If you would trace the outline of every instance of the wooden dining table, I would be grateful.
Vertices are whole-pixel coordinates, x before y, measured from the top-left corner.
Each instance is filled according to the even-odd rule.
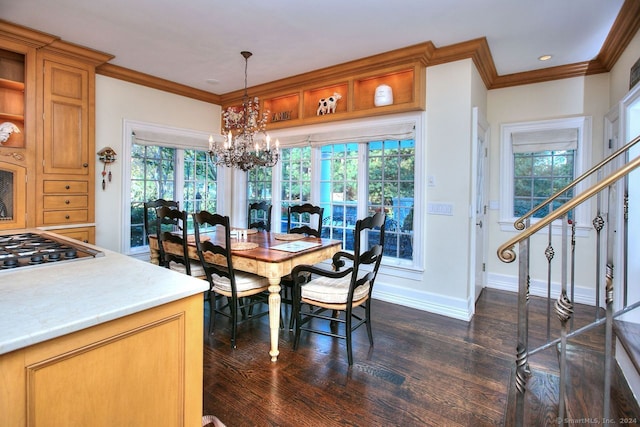
[[[289,240],[291,235],[262,231],[250,230],[245,238],[231,238],[232,248],[234,243],[249,242],[257,244],[255,248],[244,250],[233,250],[232,260],[234,269],[259,275],[267,278],[269,282],[269,296],[270,354],[272,362],[276,362],[279,354],[278,346],[281,304],[280,285],[281,278],[289,274],[296,265],[303,264],[315,264],[330,258],[342,248],[342,241],[310,237],[305,237],[298,240]],[[158,238],[152,235],[148,237],[152,263],[159,264]],[[201,238],[207,238],[224,245],[224,234],[213,232],[201,233]],[[178,245],[165,242],[165,251],[182,255],[182,248]],[[194,260],[199,260],[194,240],[189,242],[188,247],[189,257]],[[222,263],[219,258],[210,257],[205,254],[205,261],[213,263]]]

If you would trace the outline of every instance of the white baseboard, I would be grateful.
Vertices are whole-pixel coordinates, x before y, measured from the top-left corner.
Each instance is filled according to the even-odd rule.
[[[468,321],[471,319],[473,313],[472,309],[473,301],[470,305],[467,300],[440,295],[392,285],[385,283],[376,282],[372,297],[376,299],[445,316],[461,320]]]
[[[487,287],[489,288],[514,292],[518,293],[518,277],[493,273],[489,273],[487,277]],[[595,289],[575,286],[574,293],[574,303],[590,305],[595,306]],[[546,282],[538,280],[531,280],[529,290],[531,295],[547,297],[547,286]],[[555,299],[560,295],[561,286],[560,283],[551,283],[551,297]]]

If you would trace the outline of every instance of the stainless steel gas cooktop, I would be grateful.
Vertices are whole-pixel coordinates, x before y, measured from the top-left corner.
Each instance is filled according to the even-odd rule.
[[[16,233],[0,234],[0,271],[9,270],[19,268],[50,265],[56,263],[93,258],[104,255],[103,253],[78,241],[66,239],[51,233],[36,231],[25,231]]]

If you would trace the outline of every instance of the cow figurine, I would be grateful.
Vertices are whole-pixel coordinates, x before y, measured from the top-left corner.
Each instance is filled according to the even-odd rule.
[[[325,98],[320,99],[318,103],[317,115],[322,115],[331,113],[335,113],[338,100],[342,98],[340,94],[336,92],[332,96]]]

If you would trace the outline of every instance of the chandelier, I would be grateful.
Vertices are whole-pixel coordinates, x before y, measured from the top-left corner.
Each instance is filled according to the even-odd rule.
[[[266,124],[269,112],[265,111],[261,112],[258,97],[249,98],[247,87],[247,73],[248,59],[253,53],[242,50],[241,54],[245,60],[245,80],[243,102],[240,108],[232,106],[227,108],[223,114],[223,143],[214,142],[213,136],[209,136],[209,156],[216,165],[232,167],[245,171],[262,166],[271,167],[275,165],[279,158],[279,141],[275,140],[275,147],[271,146],[270,136],[266,133]]]

